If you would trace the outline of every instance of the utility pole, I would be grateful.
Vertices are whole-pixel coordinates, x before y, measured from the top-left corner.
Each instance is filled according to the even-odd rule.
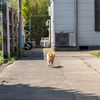
[[[18,18],[19,30],[19,57],[22,57],[22,22],[21,9],[21,0],[18,0],[18,8],[19,14]]]

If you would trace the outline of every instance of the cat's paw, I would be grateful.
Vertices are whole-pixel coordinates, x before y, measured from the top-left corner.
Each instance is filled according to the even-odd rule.
[[[55,66],[53,64],[50,66]]]
[[[49,67],[50,67],[50,65],[46,65]]]

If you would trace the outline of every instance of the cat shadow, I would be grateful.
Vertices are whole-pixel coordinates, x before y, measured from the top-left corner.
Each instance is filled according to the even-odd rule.
[[[55,67],[51,67],[54,68],[63,68],[65,66],[53,66]]]

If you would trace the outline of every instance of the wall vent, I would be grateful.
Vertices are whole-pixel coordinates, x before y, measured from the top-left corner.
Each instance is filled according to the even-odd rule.
[[[55,46],[69,46],[69,33],[55,33]]]

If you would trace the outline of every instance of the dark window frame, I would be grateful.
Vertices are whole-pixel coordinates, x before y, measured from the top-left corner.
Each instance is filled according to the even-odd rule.
[[[100,31],[100,27],[97,27],[97,0],[95,0],[95,31]]]

